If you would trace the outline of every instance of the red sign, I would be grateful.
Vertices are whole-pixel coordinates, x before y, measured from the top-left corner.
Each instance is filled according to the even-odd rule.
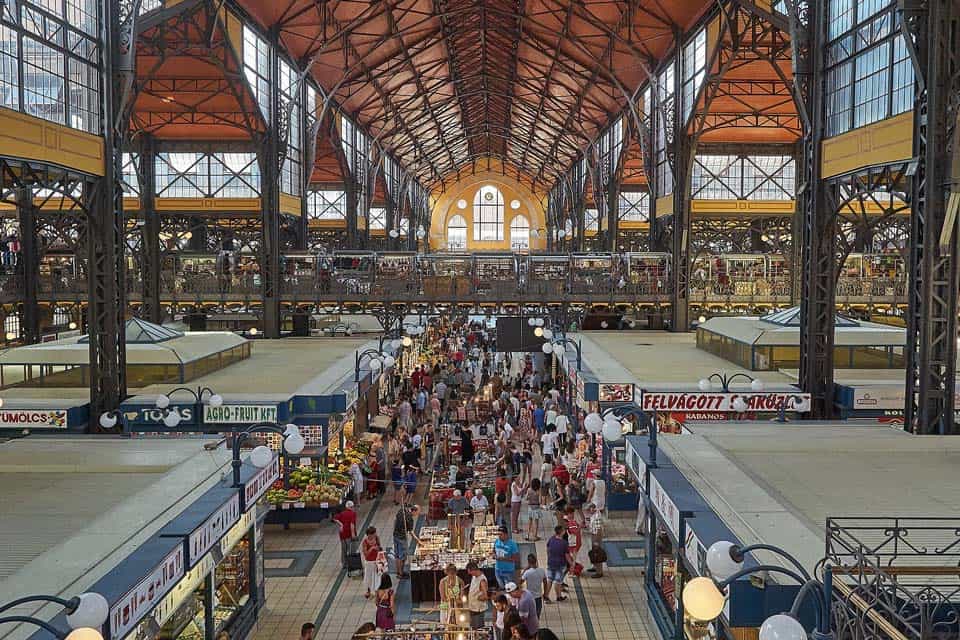
[[[703,392],[657,392],[643,391],[641,407],[646,411],[691,412],[711,413],[774,412],[784,409],[791,412],[805,412],[810,410],[811,396],[805,393],[769,392],[737,392],[725,393]],[[745,409],[734,408],[739,398],[744,403]]]

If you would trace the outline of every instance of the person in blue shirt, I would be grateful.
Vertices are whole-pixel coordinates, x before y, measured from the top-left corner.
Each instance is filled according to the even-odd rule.
[[[543,434],[545,427],[545,411],[542,406],[538,405],[533,412],[534,423],[538,433]]]
[[[494,544],[494,555],[496,560],[495,567],[495,577],[501,589],[505,589],[507,584],[514,581],[514,576],[519,559],[519,547],[515,540],[510,539],[509,528],[505,526],[500,526],[498,538]]]

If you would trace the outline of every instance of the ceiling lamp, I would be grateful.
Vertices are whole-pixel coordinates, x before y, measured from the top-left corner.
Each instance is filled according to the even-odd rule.
[[[513,199],[510,203],[510,205],[511,209],[516,210],[520,208],[521,204],[519,200],[515,199]]]
[[[464,199],[459,199],[457,203],[457,207],[460,209],[465,209],[467,206],[467,201]]]

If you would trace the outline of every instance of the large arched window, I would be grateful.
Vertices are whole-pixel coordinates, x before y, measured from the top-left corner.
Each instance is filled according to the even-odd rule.
[[[511,251],[527,251],[530,247],[530,227],[528,219],[522,215],[518,215],[511,221],[510,230]]]
[[[504,229],[504,203],[502,194],[497,188],[491,185],[484,185],[477,192],[474,199],[473,214],[473,236],[475,241],[502,241]]]
[[[447,229],[447,250],[452,251],[462,251],[466,250],[467,234],[467,225],[465,220],[461,215],[456,215],[450,219]]]

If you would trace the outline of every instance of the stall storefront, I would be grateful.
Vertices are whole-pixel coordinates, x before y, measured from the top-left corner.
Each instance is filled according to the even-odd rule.
[[[245,463],[241,469],[242,487],[230,487],[228,481],[209,490],[92,586],[90,590],[102,594],[109,603],[109,615],[102,632],[106,640],[214,640],[222,631],[232,638],[246,638],[265,599],[263,560],[262,504],[265,494],[280,472],[276,457],[272,464],[260,469]],[[40,631],[33,639],[44,637]]]
[[[738,538],[662,451],[657,453],[657,467],[650,467],[649,444],[646,436],[627,436],[625,450],[626,466],[635,477],[644,494],[648,519],[646,586],[649,618],[664,640],[732,640],[757,637],[759,627],[768,616],[788,609],[798,589],[797,585],[782,585],[770,582],[757,587],[747,576],[731,584],[723,613],[715,622],[706,624],[691,619],[684,614],[681,594],[686,583],[694,577],[710,575],[706,565],[706,552],[714,542],[727,541],[742,545]],[[756,566],[757,560],[747,553],[745,567]]]

